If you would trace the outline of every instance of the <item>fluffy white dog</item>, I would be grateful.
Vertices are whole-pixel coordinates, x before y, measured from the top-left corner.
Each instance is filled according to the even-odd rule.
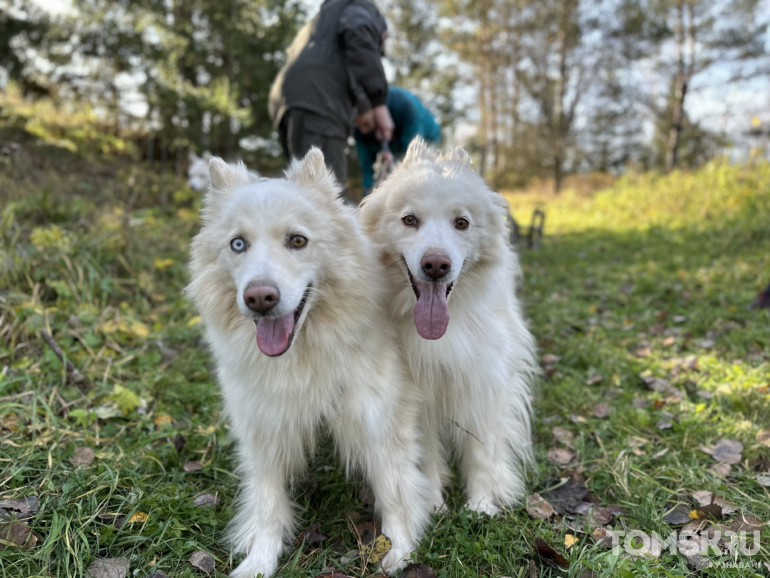
[[[520,499],[524,492],[523,467],[531,461],[530,386],[537,371],[534,341],[524,322],[515,291],[520,271],[515,254],[508,243],[506,225],[507,203],[501,195],[491,192],[476,172],[464,150],[457,148],[442,156],[428,149],[422,139],[413,141],[401,166],[362,204],[361,219],[367,233],[380,249],[380,262],[387,272],[390,323],[397,328],[399,341],[410,372],[424,395],[422,423],[427,433],[424,468],[432,486],[432,506],[443,506],[442,487],[449,479],[443,440],[459,450],[468,508],[493,515]]]
[[[238,465],[242,479],[240,502],[229,533],[235,550],[247,555],[231,576],[270,576],[275,572],[286,541],[293,537],[293,509],[286,480],[304,470],[306,453],[313,450],[319,427],[329,428],[346,465],[363,469],[376,496],[376,509],[382,520],[382,532],[392,541],[392,548],[381,564],[388,573],[400,568],[417,544],[428,515],[429,482],[419,470],[420,454],[417,408],[409,382],[382,308],[382,272],[372,247],[360,227],[355,210],[338,201],[339,188],[324,165],[323,153],[313,148],[301,162],[294,161],[285,179],[265,179],[252,183],[244,165],[229,165],[215,157],[210,162],[211,183],[202,214],[202,231],[192,242],[191,281],[188,291],[200,311],[216,361],[226,407],[239,448]]]

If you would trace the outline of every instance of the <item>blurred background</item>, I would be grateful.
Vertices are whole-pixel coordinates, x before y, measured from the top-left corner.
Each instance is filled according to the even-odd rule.
[[[477,167],[495,187],[507,189],[535,186],[558,192],[567,180],[576,186],[601,187],[623,172],[697,167],[718,156],[738,161],[767,156],[770,133],[770,0],[380,0],[390,28],[385,65],[390,81],[415,92],[441,122],[446,142],[464,145],[474,155]],[[155,171],[184,174],[188,151],[209,151],[229,159],[240,158],[259,171],[270,175],[285,165],[267,113],[267,92],[295,32],[321,6],[319,0],[0,0],[0,102],[6,122],[12,117],[50,143],[72,150],[95,144],[85,134],[95,133],[101,154],[129,155],[149,162]],[[352,185],[357,179],[355,158],[351,157]]]

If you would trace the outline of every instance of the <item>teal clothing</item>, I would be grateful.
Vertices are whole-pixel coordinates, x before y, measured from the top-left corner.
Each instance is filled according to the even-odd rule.
[[[401,87],[389,86],[386,103],[395,124],[393,139],[388,143],[395,160],[401,160],[405,156],[408,146],[416,136],[420,136],[429,143],[436,144],[441,141],[441,129],[430,112],[417,97]],[[382,149],[381,143],[373,132],[364,136],[357,128],[354,133],[358,158],[363,172],[363,189],[371,189],[374,185],[374,171],[373,167],[377,155]]]

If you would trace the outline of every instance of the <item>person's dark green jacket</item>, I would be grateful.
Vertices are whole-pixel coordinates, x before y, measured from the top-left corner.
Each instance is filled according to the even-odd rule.
[[[303,27],[286,52],[287,60],[271,87],[268,106],[270,116],[277,130],[287,109],[298,108],[315,114],[325,119],[323,130],[328,137],[347,139],[352,128],[354,106],[361,98],[354,91],[362,91],[373,107],[385,104],[388,88],[381,60],[384,33],[387,29],[386,21],[372,0],[325,0],[317,15]]]
[[[408,146],[416,136],[420,136],[429,143],[436,144],[441,141],[441,129],[430,112],[414,94],[400,87],[390,86],[388,90],[386,103],[393,119],[395,127],[393,140],[388,144],[395,160],[400,160],[405,156]],[[373,167],[378,153],[382,148],[381,142],[377,139],[374,132],[364,135],[357,128],[354,133],[358,158],[363,174],[363,187],[366,192],[374,186],[374,171]]]

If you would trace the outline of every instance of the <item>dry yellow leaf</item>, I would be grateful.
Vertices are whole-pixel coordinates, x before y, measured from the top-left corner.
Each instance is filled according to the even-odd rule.
[[[565,537],[565,545],[567,548],[571,548],[574,544],[578,542],[578,539],[572,534],[566,534]]]
[[[141,523],[145,522],[148,518],[148,514],[143,512],[137,511],[126,521],[130,524],[137,522]]]
[[[174,263],[173,259],[168,258],[166,259],[157,259],[157,257],[154,261],[154,265],[156,270],[163,270],[169,268]]]
[[[130,327],[132,333],[139,337],[145,338],[149,336],[150,332],[150,328],[145,324],[137,321],[132,323]]]
[[[366,561],[368,563],[376,563],[381,561],[391,548],[391,541],[385,535],[379,534],[376,538],[373,544],[365,545],[361,545],[359,550],[361,559]]]
[[[195,316],[189,320],[188,323],[188,327],[192,327],[196,325],[201,322],[201,317],[199,316]]]
[[[172,417],[166,414],[158,414],[154,419],[153,421],[156,426],[160,426],[168,424],[172,422]]]
[[[695,519],[699,519],[699,511],[697,510],[693,510],[689,512],[689,514],[690,518]]]

